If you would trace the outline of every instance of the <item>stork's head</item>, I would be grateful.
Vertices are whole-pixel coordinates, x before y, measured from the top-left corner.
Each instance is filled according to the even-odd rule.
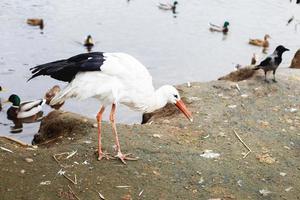
[[[162,87],[164,91],[164,95],[167,99],[167,102],[170,103],[175,104],[178,109],[192,122],[193,120],[191,112],[188,110],[183,102],[180,97],[178,90],[174,87],[170,85],[166,85]]]

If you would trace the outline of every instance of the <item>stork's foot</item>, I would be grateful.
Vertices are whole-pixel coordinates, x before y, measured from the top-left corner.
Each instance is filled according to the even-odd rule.
[[[98,159],[99,161],[103,159],[104,158],[108,160],[111,159],[116,159],[108,153],[106,152],[98,152],[98,150],[94,152],[97,154],[98,154]]]
[[[134,161],[138,160],[137,156],[136,158],[132,157],[129,157],[129,155],[133,155],[131,153],[125,154],[120,153],[122,152],[118,152],[116,156],[114,157],[117,158],[118,158],[124,163],[122,164],[126,164],[125,160]]]
[[[277,80],[276,79],[272,79],[273,82],[276,83],[277,83]]]
[[[269,80],[265,79],[264,81],[267,83],[270,83]]]

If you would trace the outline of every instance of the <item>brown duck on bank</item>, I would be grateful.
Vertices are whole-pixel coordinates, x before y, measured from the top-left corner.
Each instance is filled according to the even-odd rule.
[[[265,48],[269,47],[269,43],[268,39],[270,38],[270,35],[267,34],[265,35],[263,40],[259,39],[249,39],[249,44],[257,46],[260,46]]]
[[[58,110],[62,107],[60,106],[63,106],[64,102],[53,105],[50,105],[50,102],[55,96],[57,94],[61,91],[60,87],[57,85],[53,86],[50,90],[49,89],[46,93],[44,97],[45,101],[46,99],[46,104],[50,106],[52,108],[56,110]]]
[[[251,65],[255,65],[257,61],[257,58],[255,53],[253,53],[253,55],[251,59]]]
[[[27,24],[28,24],[32,26],[39,26],[40,29],[43,29],[44,27],[44,23],[43,19],[35,18],[31,18],[27,19]]]

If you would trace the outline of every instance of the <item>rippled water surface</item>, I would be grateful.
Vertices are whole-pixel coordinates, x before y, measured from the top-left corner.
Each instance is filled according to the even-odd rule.
[[[236,63],[248,64],[254,52],[264,58],[260,48],[247,45],[249,37],[262,38],[265,33],[271,34],[270,49],[272,50],[280,43],[292,50],[285,54],[282,66],[288,66],[293,55],[300,45],[300,24],[297,32],[294,25],[300,18],[300,6],[287,0],[245,0],[241,1],[233,0],[179,0],[176,16],[168,11],[162,11],[157,8],[158,1],[146,0],[92,0],[88,1],[78,0],[50,0],[46,1],[28,0],[0,1],[0,44],[0,85],[8,88],[10,92],[0,93],[2,100],[8,97],[10,93],[16,93],[24,100],[36,99],[42,97],[47,89],[59,83],[62,87],[66,84],[46,77],[37,78],[29,82],[26,81],[30,75],[29,68],[38,64],[69,57],[86,51],[80,44],[88,34],[92,35],[96,43],[94,51],[114,52],[125,52],[131,54],[139,60],[149,69],[156,87],[166,83],[177,84],[184,83],[188,81],[206,81],[213,80],[226,73],[232,71]],[[66,103],[64,109],[83,114],[90,117],[94,117],[99,108],[98,102],[92,98],[81,102],[71,100]],[[122,107],[117,114],[118,121],[125,123],[139,123],[141,115]],[[208,29],[208,22],[222,24],[226,20],[230,22],[229,34],[225,37],[219,33],[211,33]],[[30,141],[32,135],[37,132],[39,123],[25,124],[23,132],[14,136],[26,141]],[[8,136],[11,122],[6,119],[6,112],[8,104],[0,114],[0,134]],[[26,25],[26,18],[39,17],[44,19],[45,27],[42,35],[38,28]],[[286,26],[287,21],[293,14],[296,18],[290,25]],[[7,69],[14,69],[13,73]],[[45,108],[46,113],[49,108]]]

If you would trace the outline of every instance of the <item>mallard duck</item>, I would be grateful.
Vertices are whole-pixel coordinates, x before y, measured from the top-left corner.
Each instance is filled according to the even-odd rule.
[[[258,39],[249,39],[249,44],[257,46],[260,46],[265,48],[269,47],[269,43],[268,39],[270,38],[270,35],[266,34],[264,37],[264,40]]]
[[[46,93],[44,97],[45,101],[46,99],[46,104],[50,106],[52,108],[56,109],[56,110],[60,109],[60,108],[64,103],[64,102],[53,105],[50,105],[50,102],[55,96],[57,94],[61,91],[60,87],[57,85],[53,86],[50,90],[49,89]]]
[[[159,8],[163,10],[171,10],[175,11],[176,9],[176,5],[179,3],[176,1],[174,1],[173,4],[167,3],[159,3],[158,8]]]
[[[41,117],[40,114],[42,110],[42,106],[45,104],[46,100],[42,99],[24,102],[21,103],[20,97],[18,95],[14,94],[12,94],[6,102],[10,102],[13,104],[7,111],[7,118],[11,120],[22,119],[32,119],[36,120]]]
[[[27,24],[34,26],[39,26],[41,30],[42,29],[44,28],[44,23],[43,19],[35,18],[31,18],[27,19]]]
[[[230,25],[228,21],[225,21],[223,25],[223,26],[216,25],[211,23],[209,23],[210,27],[209,30],[215,32],[223,32],[224,34],[228,33],[229,29],[228,26]]]

